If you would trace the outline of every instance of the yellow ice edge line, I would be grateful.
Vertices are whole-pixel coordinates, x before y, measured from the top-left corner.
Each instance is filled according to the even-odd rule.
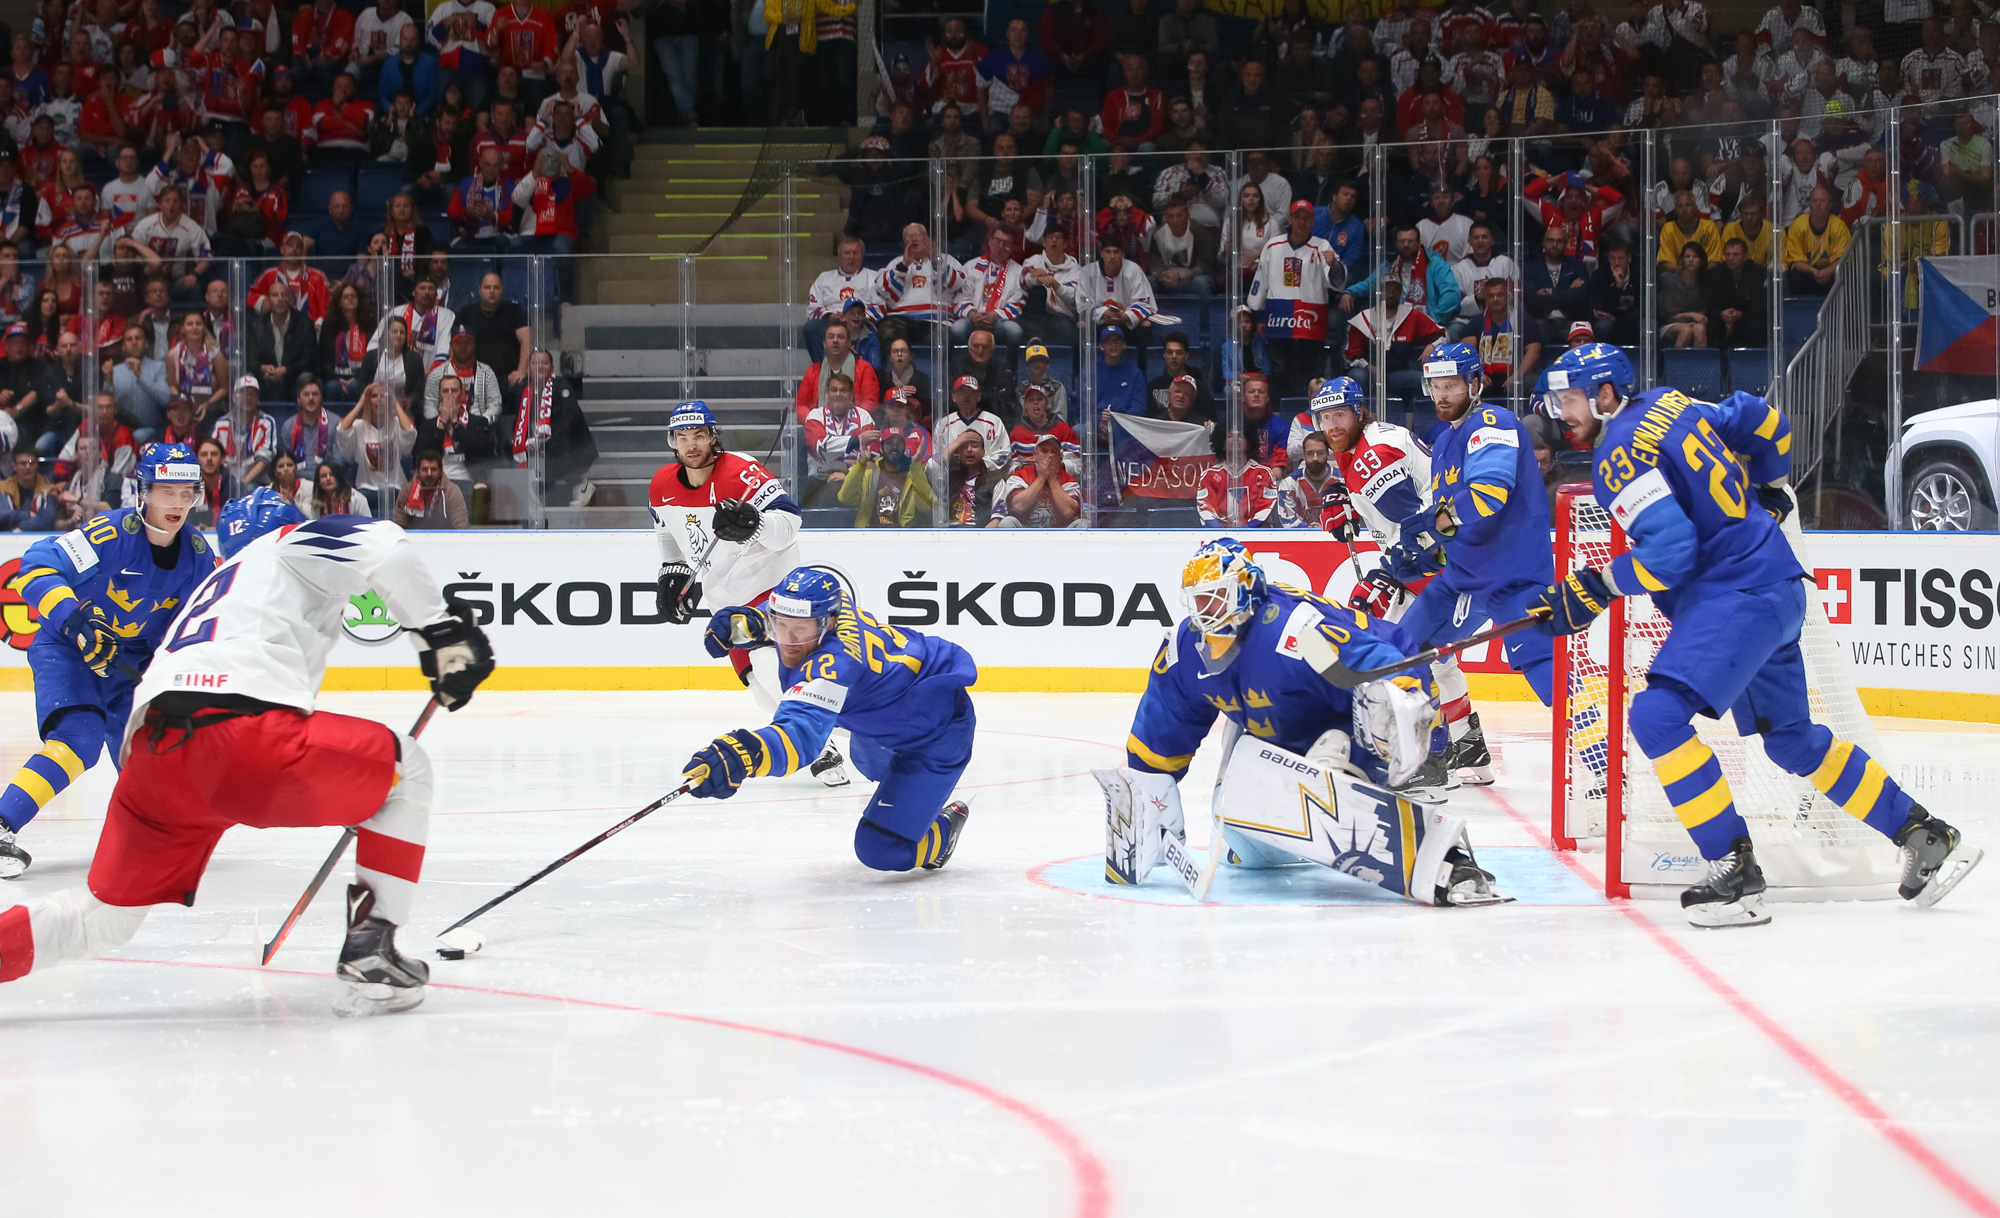
[[[482,688],[501,690],[737,690],[743,687],[727,666],[502,666],[496,670]],[[984,692],[1097,693],[1135,693],[1143,690],[1149,671],[1143,668],[991,666],[982,669],[975,689]],[[1955,722],[2000,724],[2000,695],[1865,688],[1857,690],[1870,715]],[[427,684],[414,666],[333,668],[327,670],[324,688],[330,691],[426,690]],[[1532,701],[1535,697],[1524,679],[1514,674],[1466,673],[1469,689],[1475,701]],[[34,686],[27,668],[0,668],[0,692],[30,692]]]

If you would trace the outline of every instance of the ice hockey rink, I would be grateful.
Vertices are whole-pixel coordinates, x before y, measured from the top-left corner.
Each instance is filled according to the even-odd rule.
[[[1991,860],[1933,911],[1886,902],[1778,906],[1766,929],[1697,932],[1667,902],[1603,902],[1595,856],[1549,852],[1547,711],[1505,703],[1484,710],[1502,785],[1454,794],[1482,860],[1521,901],[1498,909],[1442,910],[1391,902],[1319,868],[1220,879],[1211,906],[1196,908],[1162,871],[1138,891],[1102,883],[1103,802],[1088,770],[1120,761],[1134,696],[976,694],[982,731],[966,781],[976,801],[965,839],[945,871],[888,877],[861,868],[849,844],[866,785],[828,793],[809,779],[757,780],[732,802],[673,804],[482,919],[486,951],[434,969],[429,1001],[409,1015],[341,1022],[330,1015],[343,867],[269,969],[257,952],[337,836],[332,830],[231,831],[194,909],[160,907],[118,958],[41,973],[0,989],[0,1142],[9,1215],[571,1214],[1072,1216],[1411,1214],[2000,1214],[2000,861]],[[436,717],[425,738],[440,778],[425,877],[405,949],[669,789],[692,748],[757,716],[747,694],[482,693],[464,714]],[[2000,846],[2000,727],[1881,720],[1895,773],[1991,851]],[[36,867],[0,895],[17,899],[81,882],[113,777],[101,764],[23,835]],[[329,694],[322,705],[408,727],[422,694]],[[32,748],[30,695],[1,694],[0,721],[9,768]],[[1212,742],[1191,776],[1190,837],[1203,842]]]

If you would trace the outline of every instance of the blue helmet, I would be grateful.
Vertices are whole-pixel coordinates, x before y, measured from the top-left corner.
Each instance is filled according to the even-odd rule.
[[[1464,379],[1472,396],[1477,398],[1479,390],[1472,387],[1474,381],[1483,381],[1483,362],[1476,348],[1471,343],[1457,342],[1438,347],[1425,357],[1421,369],[1424,393],[1430,394],[1430,381],[1435,378],[1459,377]]]
[[[1367,406],[1367,395],[1358,382],[1349,377],[1342,376],[1327,380],[1313,396],[1310,403],[1309,413],[1315,416],[1321,411],[1337,407],[1347,407],[1359,413]]]
[[[220,510],[217,521],[218,540],[224,559],[233,558],[238,551],[255,539],[289,524],[304,523],[307,518],[299,508],[268,487],[258,487],[246,496],[228,501]]]
[[[199,484],[202,480],[202,473],[195,451],[185,443],[156,442],[147,445],[140,454],[134,476],[142,486],[163,483]]]
[[[678,403],[673,410],[668,426],[669,432],[699,428],[706,428],[712,431],[718,430],[714,414],[704,401],[696,399]]]
[[[1636,392],[1636,373],[1628,357],[1615,345],[1594,341],[1565,351],[1552,364],[1547,374],[1548,392],[1543,396],[1542,407],[1552,417],[1561,417],[1557,391],[1569,389],[1585,391],[1591,398],[1591,413],[1598,418],[1608,417],[1598,413],[1595,399],[1598,386],[1607,383],[1612,385],[1621,405]]]
[[[1233,637],[1267,596],[1266,576],[1240,541],[1225,537],[1204,542],[1182,570],[1182,597],[1198,629],[1206,636]]]
[[[790,617],[824,619],[832,617],[838,610],[847,594],[836,577],[826,571],[803,565],[788,573],[773,591],[766,606],[771,612]]]

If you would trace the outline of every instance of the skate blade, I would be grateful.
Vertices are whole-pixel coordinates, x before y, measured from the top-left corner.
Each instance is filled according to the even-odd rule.
[[[1983,858],[1983,849],[1961,846],[1948,855],[1932,878],[1912,900],[1919,909],[1933,906],[1952,890]]]
[[[396,1013],[414,1008],[424,1001],[426,987],[395,987],[380,983],[339,981],[333,1005],[333,1013],[339,1018],[355,1018]]]
[[[1720,929],[1761,926],[1771,922],[1771,916],[1764,908],[1761,897],[1749,897],[1737,902],[1691,907],[1683,909],[1690,924],[1701,929]]]
[[[851,784],[851,779],[843,767],[835,767],[816,776],[819,782],[827,788],[837,788],[846,786]]]
[[[1496,890],[1484,893],[1451,894],[1446,903],[1449,908],[1466,908],[1499,905],[1516,902],[1516,898]]]
[[[1457,769],[1456,774],[1465,785],[1478,786],[1489,786],[1494,784],[1496,780],[1494,770],[1489,766],[1464,766]]]
[[[8,856],[0,856],[0,879],[18,879],[28,868],[30,860]]]

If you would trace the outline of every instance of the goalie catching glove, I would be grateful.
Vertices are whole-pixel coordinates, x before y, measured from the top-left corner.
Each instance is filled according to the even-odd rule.
[[[1386,764],[1388,787],[1399,787],[1416,774],[1430,755],[1430,739],[1439,717],[1438,702],[1415,677],[1404,676],[1365,682],[1354,689],[1351,715],[1356,739]]]
[[[77,648],[83,663],[100,677],[107,677],[117,657],[120,646],[120,636],[115,632],[101,607],[87,601],[79,601],[59,627],[59,633]]]
[[[476,689],[494,670],[495,664],[487,638],[475,622],[472,609],[463,603],[453,603],[448,608],[449,617],[418,629],[423,649],[420,654],[420,669],[430,682],[432,693],[440,705],[449,711],[455,711],[468,702]]]
[[[710,656],[719,659],[736,649],[751,649],[772,645],[768,620],[762,610],[743,606],[732,606],[714,611],[704,633],[704,646]]]
[[[657,580],[657,610],[670,624],[683,625],[689,623],[699,607],[702,595],[702,585],[693,579],[693,569],[682,560],[662,563]]]

